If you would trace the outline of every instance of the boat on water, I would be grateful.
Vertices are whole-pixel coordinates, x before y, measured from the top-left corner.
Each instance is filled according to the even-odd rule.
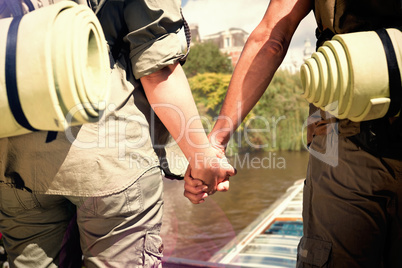
[[[227,268],[244,267],[269,268],[292,267],[296,267],[297,251],[297,247],[303,232],[302,211],[302,196],[304,180],[298,180],[292,186],[287,189],[286,193],[277,200],[274,204],[243,230],[231,241],[222,248],[207,261],[188,260],[179,258],[169,258],[163,261],[163,267],[168,268],[172,267],[177,268],[203,267],[208,268],[226,267]]]

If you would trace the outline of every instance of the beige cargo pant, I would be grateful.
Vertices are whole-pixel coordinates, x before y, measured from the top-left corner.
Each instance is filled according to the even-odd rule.
[[[25,267],[29,268],[50,267],[81,267],[82,259],[86,268],[97,267],[161,267],[161,261],[163,246],[159,234],[162,220],[163,194],[163,184],[159,168],[154,168],[140,178],[128,188],[122,192],[113,195],[101,197],[77,197],[34,194],[0,184],[0,230],[3,234],[4,243],[8,253],[11,267]]]

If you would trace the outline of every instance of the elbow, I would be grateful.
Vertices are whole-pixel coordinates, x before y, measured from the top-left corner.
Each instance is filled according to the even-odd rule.
[[[273,56],[282,57],[284,57],[286,53],[288,45],[288,43],[283,39],[281,39],[273,38],[272,37],[268,39],[264,46],[263,50],[267,53]]]
[[[174,63],[176,64],[173,64],[165,66],[162,68],[147,75],[141,77],[140,79],[143,84],[146,83],[159,83],[163,81],[166,81],[173,72],[176,67],[178,64],[179,63]]]
[[[272,32],[268,35],[266,32],[262,33],[255,30],[250,36],[247,42],[251,42],[256,44],[260,47],[262,52],[266,55],[269,55],[275,57],[283,58],[285,55],[290,42],[286,35]]]

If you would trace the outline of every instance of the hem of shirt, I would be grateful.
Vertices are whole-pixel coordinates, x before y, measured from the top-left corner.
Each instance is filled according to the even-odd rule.
[[[128,183],[123,185],[123,186],[107,190],[108,191],[88,192],[87,191],[81,192],[82,191],[53,190],[40,191],[34,190],[33,192],[34,194],[55,195],[69,196],[80,197],[97,197],[113,195],[123,191],[129,187],[134,183],[140,178],[146,174],[154,170],[155,170],[155,173],[160,172],[161,172],[161,167],[160,165],[156,165],[151,167],[144,171],[138,176],[134,179],[130,179]]]

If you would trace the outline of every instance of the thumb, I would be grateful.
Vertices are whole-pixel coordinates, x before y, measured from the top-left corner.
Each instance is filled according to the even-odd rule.
[[[229,163],[227,158],[225,157],[221,159],[219,159],[219,160],[222,167],[226,170],[227,176],[232,176],[236,175],[237,172],[235,168],[230,164]]]
[[[227,168],[226,172],[228,176],[235,176],[237,173],[237,171],[232,165],[228,164],[229,166]]]
[[[221,182],[217,185],[217,191],[221,191],[224,192],[229,190],[229,180],[225,180]]]

